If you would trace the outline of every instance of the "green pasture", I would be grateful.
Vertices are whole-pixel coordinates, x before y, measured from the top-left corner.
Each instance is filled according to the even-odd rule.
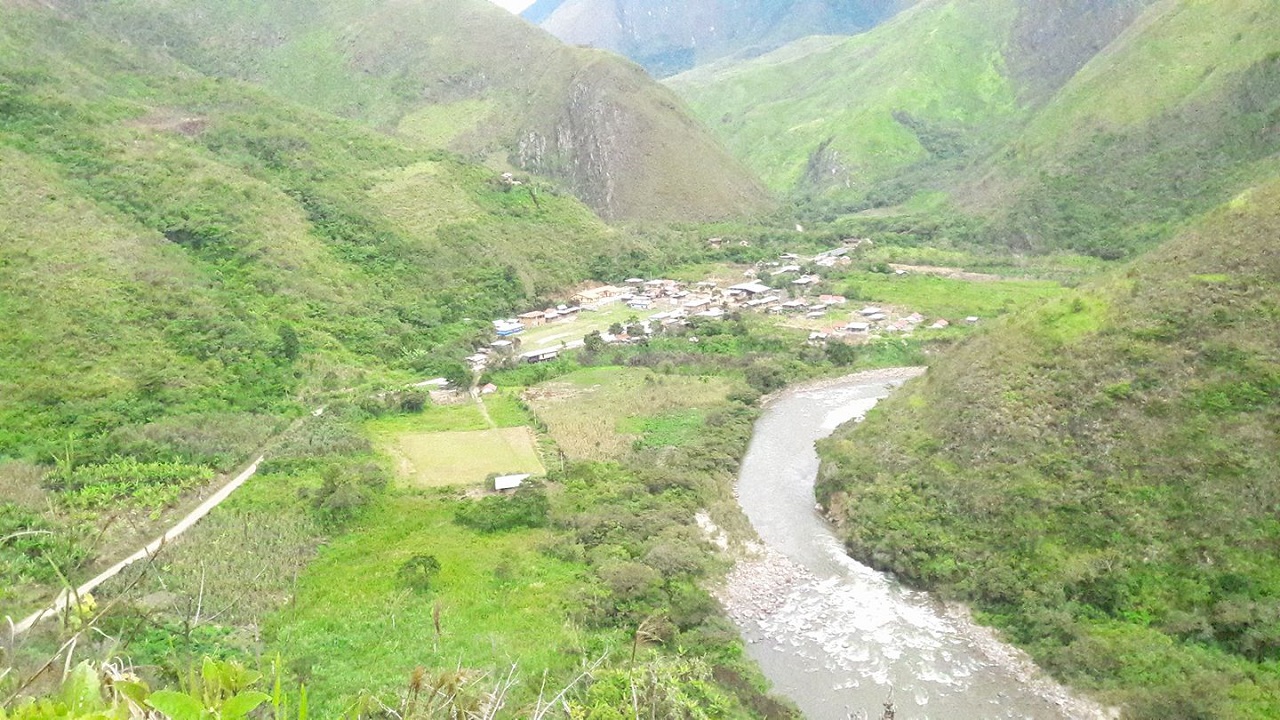
[[[392,496],[369,514],[356,530],[333,541],[301,577],[293,605],[276,615],[269,628],[272,649],[281,652],[308,681],[314,715],[333,718],[363,690],[389,696],[403,690],[416,667],[460,668],[499,677],[515,666],[518,674],[548,672],[552,682],[569,675],[581,661],[619,643],[607,633],[583,631],[571,621],[567,601],[583,582],[584,567],[551,558],[537,549],[553,535],[546,530],[524,530],[482,535],[453,523],[454,502],[442,496],[405,494]],[[432,554],[442,566],[429,594],[403,587],[396,573],[404,562],[416,554]],[[536,677],[514,688],[518,698],[537,696]],[[436,635],[433,615],[438,607],[441,633]]]

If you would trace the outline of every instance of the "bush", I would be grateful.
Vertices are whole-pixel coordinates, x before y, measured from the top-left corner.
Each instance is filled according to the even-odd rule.
[[[244,461],[283,424],[279,417],[261,414],[221,412],[217,413],[202,413],[164,418],[146,424],[122,427],[111,433],[104,444],[107,451],[115,454],[156,461],[180,462],[211,466],[221,471],[228,471]]]
[[[441,569],[441,564],[434,555],[424,554],[415,554],[400,566],[397,575],[401,582],[414,591],[425,593],[431,590],[433,581]]]
[[[540,485],[525,485],[510,496],[496,495],[486,497],[478,501],[461,502],[454,514],[455,523],[483,533],[489,533],[522,528],[535,528],[544,527],[548,524],[549,504],[545,491]]]
[[[764,362],[756,362],[747,368],[745,373],[747,383],[754,389],[763,394],[769,393],[780,389],[787,384],[787,379],[783,370],[775,364]]]
[[[303,493],[310,501],[311,506],[321,522],[331,526],[341,526],[350,521],[386,487],[388,479],[381,467],[371,462],[355,464],[333,464],[324,469],[322,486],[313,491]]]
[[[858,351],[856,347],[847,343],[846,342],[828,342],[825,348],[825,353],[828,360],[833,364],[840,367],[847,367],[852,365],[857,362],[859,355]]]

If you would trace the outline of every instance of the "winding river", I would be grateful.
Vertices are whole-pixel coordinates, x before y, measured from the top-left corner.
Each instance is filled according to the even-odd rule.
[[[738,479],[739,502],[763,541],[732,573],[723,594],[724,603],[745,636],[749,654],[758,662],[778,692],[792,699],[811,720],[846,720],[851,717],[879,718],[886,702],[893,702],[897,720],[984,720],[996,718],[1062,719],[1099,717],[1101,710],[1072,696],[1043,676],[1023,654],[997,640],[991,633],[924,593],[907,589],[890,577],[849,559],[828,523],[816,511],[813,488],[819,463],[813,444],[845,422],[860,418],[880,400],[920,370],[868,372],[830,383],[786,391],[772,401],[758,423]]]

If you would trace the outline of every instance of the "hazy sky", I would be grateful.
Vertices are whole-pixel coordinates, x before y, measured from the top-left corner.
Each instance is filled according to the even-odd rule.
[[[514,13],[519,13],[532,4],[533,0],[490,0],[494,3]]]

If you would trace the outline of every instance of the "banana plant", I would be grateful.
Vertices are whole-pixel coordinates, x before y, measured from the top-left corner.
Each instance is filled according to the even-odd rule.
[[[242,720],[272,697],[253,688],[262,675],[246,669],[238,663],[218,661],[205,658],[199,673],[192,672],[181,690],[150,690],[146,683],[128,674],[111,671],[106,673],[108,682],[103,682],[104,673],[88,661],[80,663],[67,675],[58,694],[29,702],[8,711],[0,707],[0,720],[150,720],[159,716],[169,720]]]
[[[151,693],[146,699],[147,705],[163,714],[170,720],[242,720],[271,697],[253,688],[262,677],[261,673],[249,670],[234,661],[221,662],[205,657],[199,674],[192,672],[183,691],[161,690]]]

